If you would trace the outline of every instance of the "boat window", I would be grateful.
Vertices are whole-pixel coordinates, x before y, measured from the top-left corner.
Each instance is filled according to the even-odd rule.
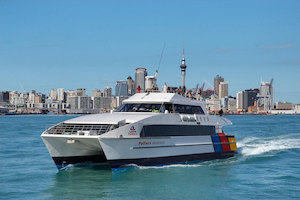
[[[162,104],[124,104],[118,108],[116,112],[162,112],[161,108],[162,106]]]
[[[165,110],[163,112],[166,110],[168,110],[169,113],[173,113],[174,112],[173,108],[173,104],[167,103],[165,103],[164,106]]]
[[[204,113],[201,107],[199,106],[183,105],[178,104],[174,104],[174,109],[176,113],[191,114],[204,114]]]

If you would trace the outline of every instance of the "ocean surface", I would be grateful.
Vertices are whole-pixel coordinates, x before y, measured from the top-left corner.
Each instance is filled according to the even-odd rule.
[[[238,200],[245,199],[300,199],[300,115],[289,116],[285,115],[267,116],[227,116],[234,124],[224,128],[226,133],[234,134],[237,141],[239,154],[232,158],[221,160],[208,161],[195,164],[161,166],[163,167],[138,167],[114,173],[107,167],[93,165],[69,168],[59,172],[56,167],[42,141],[40,134],[48,127],[62,121],[75,117],[77,115],[36,115],[28,116],[0,116],[0,199],[47,199],[51,200],[64,199],[152,199],[234,199]]]

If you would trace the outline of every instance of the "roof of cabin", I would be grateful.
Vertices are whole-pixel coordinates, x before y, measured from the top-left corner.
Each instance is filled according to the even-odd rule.
[[[205,103],[201,101],[188,98],[175,93],[136,93],[136,94],[129,98],[123,101],[123,103],[166,103],[168,102],[177,104],[192,105],[203,105],[203,107]]]

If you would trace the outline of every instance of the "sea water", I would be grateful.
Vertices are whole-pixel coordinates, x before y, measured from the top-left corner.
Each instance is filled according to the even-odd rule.
[[[300,115],[256,116],[252,115],[238,116],[225,116],[234,123],[224,128],[226,133],[235,135],[239,153],[234,157],[227,159],[209,161],[184,165],[171,165],[156,167],[133,167],[124,171],[113,173],[108,167],[96,165],[70,167],[62,171],[58,171],[39,135],[47,128],[59,122],[75,117],[74,115],[26,115],[24,116],[0,116],[0,199],[73,199],[178,199],[300,199]]]

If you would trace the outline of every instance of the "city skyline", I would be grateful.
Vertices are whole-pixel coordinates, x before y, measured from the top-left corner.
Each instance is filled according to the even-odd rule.
[[[33,89],[46,94],[53,88],[65,88],[65,90],[80,88],[86,88],[88,93],[97,88],[102,89],[109,86],[114,88],[116,81],[125,80],[129,75],[134,78],[135,67],[146,67],[149,75],[153,75],[158,67],[160,56],[164,42],[166,46],[160,67],[157,82],[160,90],[165,81],[169,86],[181,86],[181,80],[180,67],[183,41],[185,48],[185,57],[187,65],[186,76],[186,88],[194,88],[198,82],[200,86],[205,80],[213,85],[213,79],[217,73],[226,79],[229,83],[229,95],[236,96],[236,92],[259,87],[261,76],[263,81],[268,82],[274,77],[274,101],[285,101],[295,103],[300,103],[300,37],[300,22],[300,1],[231,1],[221,2],[199,1],[147,1],[143,2],[133,1],[115,1],[109,2],[83,1],[79,0],[71,4],[67,1],[33,1],[0,1],[0,90],[29,92]]]

